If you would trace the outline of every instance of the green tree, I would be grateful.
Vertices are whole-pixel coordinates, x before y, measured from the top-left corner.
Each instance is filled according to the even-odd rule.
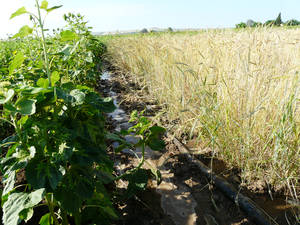
[[[275,21],[273,20],[267,20],[264,24],[264,26],[270,26],[268,27],[275,25]]]
[[[292,20],[288,20],[285,24],[285,25],[290,26],[296,26],[300,25],[300,21],[298,21],[295,19],[290,19]]]
[[[246,23],[242,22],[240,23],[235,25],[236,28],[246,28],[247,27]]]
[[[276,19],[274,23],[275,26],[279,26],[283,23],[281,18],[281,14],[280,12]]]

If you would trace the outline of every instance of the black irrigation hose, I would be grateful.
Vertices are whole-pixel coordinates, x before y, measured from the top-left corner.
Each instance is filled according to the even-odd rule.
[[[189,152],[188,148],[178,140],[179,139],[174,138],[174,144],[178,147],[180,152],[186,155],[189,161],[195,164],[200,170],[204,174],[213,181],[216,187],[220,189],[224,194],[238,205],[247,215],[252,221],[259,225],[278,225],[278,223],[272,218],[262,209],[258,206],[249,198],[240,193],[227,181],[223,178],[213,173],[211,169],[210,169],[199,160],[193,158]]]

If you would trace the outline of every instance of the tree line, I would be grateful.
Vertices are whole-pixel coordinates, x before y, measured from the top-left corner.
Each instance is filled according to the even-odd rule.
[[[279,14],[275,20],[267,20],[267,21],[263,23],[261,22],[257,22],[250,19],[245,23],[246,22],[242,22],[240,23],[235,25],[236,28],[256,27],[260,27],[264,26],[268,27],[275,26],[296,26],[300,25],[300,21],[296,20],[297,19],[292,19],[285,22],[283,22],[281,17],[281,13],[279,13]]]

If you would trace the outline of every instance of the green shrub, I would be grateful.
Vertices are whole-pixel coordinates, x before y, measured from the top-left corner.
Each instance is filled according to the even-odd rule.
[[[275,20],[267,20],[264,24],[264,26],[268,26],[268,27],[276,25],[275,24]]]
[[[263,24],[260,22],[254,22],[253,26],[251,27],[261,27]]]
[[[293,19],[289,20],[286,22],[285,23],[286,26],[296,26],[300,25],[300,21],[296,20],[297,19]]]
[[[113,193],[105,186],[117,180],[123,178],[129,181],[128,187],[140,187],[136,190],[128,190],[131,194],[146,187],[148,179],[148,174],[142,167],[144,160],[145,146],[149,146],[153,150],[161,150],[165,145],[159,138],[166,130],[157,126],[151,126],[151,122],[146,118],[139,115],[135,112],[132,116],[132,121],[137,124],[122,134],[130,134],[134,133],[140,137],[140,141],[136,144],[127,143],[121,134],[110,134],[105,128],[105,114],[112,112],[115,108],[111,98],[102,98],[92,87],[97,77],[95,64],[107,49],[89,33],[89,29],[83,21],[81,15],[68,14],[64,17],[68,23],[66,29],[58,30],[54,38],[45,39],[44,32],[44,21],[41,16],[41,10],[46,14],[60,6],[49,8],[46,0],[40,2],[36,0],[37,15],[27,11],[24,6],[12,14],[11,18],[24,14],[29,14],[34,22],[34,27],[24,26],[13,38],[19,39],[24,47],[4,56],[6,60],[3,65],[2,78],[0,89],[0,128],[5,129],[8,125],[12,130],[6,134],[0,144],[3,155],[0,161],[3,188],[1,201],[3,214],[2,221],[4,225],[15,225],[29,221],[32,217],[36,208],[42,205],[48,206],[48,211],[40,220],[40,225],[53,224],[57,225],[76,224],[111,224],[111,220],[118,218],[112,203]],[[142,154],[139,165],[135,168],[117,177],[113,173],[113,162],[107,155],[106,140],[121,141],[121,147],[130,148],[141,147]],[[21,185],[17,185],[16,178],[20,173],[25,173],[26,178]],[[159,172],[153,170],[153,175],[159,179]],[[135,176],[143,177],[142,181],[136,181]]]
[[[235,25],[236,28],[246,28],[247,27],[246,23],[242,22],[240,23]]]

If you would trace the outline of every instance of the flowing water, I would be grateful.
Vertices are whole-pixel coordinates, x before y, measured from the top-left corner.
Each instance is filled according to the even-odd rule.
[[[196,219],[197,219],[195,211],[197,204],[195,200],[192,196],[187,187],[182,185],[180,186],[175,185],[170,179],[175,175],[165,168],[163,164],[164,162],[164,158],[161,158],[162,154],[152,151],[150,148],[146,147],[145,152],[145,158],[147,159],[145,163],[145,167],[159,169],[162,175],[162,180],[161,184],[156,187],[156,192],[160,194],[160,205],[164,212],[166,214],[170,216],[176,225],[184,225],[182,224],[191,225],[196,224]],[[114,122],[116,132],[117,131],[128,128],[132,125],[128,121],[130,116],[123,110],[119,107],[116,93],[112,91],[109,91],[108,95],[112,98],[116,107],[115,111],[108,115]],[[133,156],[141,156],[141,149],[137,148],[139,149],[133,150],[128,149],[122,150],[126,154],[130,154]],[[139,137],[128,135],[124,138],[129,142],[135,144],[139,141]],[[110,74],[105,72],[102,76],[102,80],[110,80]],[[137,159],[132,163],[136,166],[138,164],[139,160]],[[119,143],[113,143],[113,147],[118,147]]]

